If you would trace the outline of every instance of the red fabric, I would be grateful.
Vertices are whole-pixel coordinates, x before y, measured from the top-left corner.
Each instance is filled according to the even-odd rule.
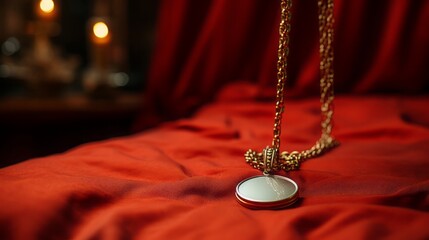
[[[429,2],[396,0],[372,1],[336,1],[336,85],[341,93],[378,93],[371,96],[342,95],[335,100],[335,136],[342,144],[324,156],[304,162],[300,170],[285,174],[299,183],[301,199],[294,207],[278,211],[245,209],[236,202],[234,194],[236,184],[243,179],[260,173],[244,163],[243,154],[248,148],[260,149],[270,143],[274,109],[272,101],[260,101],[267,97],[271,98],[275,76],[278,10],[278,1],[218,0],[214,1],[164,0],[161,4],[159,32],[147,94],[147,105],[139,125],[182,116],[211,100],[222,89],[216,101],[201,108],[194,117],[175,121],[137,135],[84,145],[65,153],[28,161],[0,170],[0,239],[252,239],[429,239],[429,160],[429,115],[427,111],[429,96],[379,95],[379,92],[417,93],[428,91],[428,30]],[[294,1],[294,18],[291,42],[289,94],[308,98],[298,99],[287,98],[281,149],[296,150],[309,148],[319,136],[319,100],[310,96],[317,92],[317,38],[315,1]],[[238,82],[228,87],[224,87],[231,82]]]
[[[0,239],[247,239],[429,239],[429,203],[429,116],[427,112],[429,97],[374,96],[362,97],[341,96],[336,99],[335,134],[342,144],[324,156],[304,162],[299,170],[286,174],[299,184],[301,198],[295,206],[282,210],[251,210],[244,208],[236,202],[234,194],[236,184],[243,179],[260,173],[244,163],[243,153],[249,148],[260,149],[270,143],[273,113],[273,103],[255,101],[258,91],[255,85],[239,84],[225,89],[216,103],[204,107],[194,117],[165,124],[158,128],[137,135],[84,145],[66,153],[28,161],[0,170]],[[287,150],[304,149],[312,145],[319,135],[319,100],[313,98],[304,100],[292,100],[288,102],[284,125],[283,148]],[[238,99],[238,88],[243,94]]]
[[[227,83],[244,80],[258,83],[261,87],[273,91],[276,78],[276,53],[278,42],[279,1],[219,0],[162,0],[158,28],[158,34],[146,96],[146,106],[140,119],[137,124],[138,129],[165,119],[171,119],[186,115],[205,103],[211,101],[216,92]],[[429,88],[429,32],[426,27],[429,20],[429,2],[422,0],[411,1],[397,0],[383,0],[379,1],[365,0],[353,1],[335,0],[335,71],[336,91],[342,93],[416,93],[427,92]],[[318,61],[317,0],[309,1],[293,1],[292,30],[291,35],[288,88],[289,94],[302,97],[318,94]]]

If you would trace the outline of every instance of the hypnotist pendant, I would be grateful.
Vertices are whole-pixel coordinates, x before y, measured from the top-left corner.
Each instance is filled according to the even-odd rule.
[[[280,152],[281,123],[284,110],[285,83],[287,78],[287,61],[291,13],[292,0],[281,0],[281,18],[279,30],[280,35],[279,40],[277,70],[277,86],[274,123],[272,146],[268,146],[260,153],[250,149],[245,154],[245,161],[253,167],[262,171],[264,175],[249,178],[244,180],[237,185],[236,190],[236,196],[239,203],[246,207],[254,209],[274,209],[287,207],[294,203],[298,198],[298,186],[292,179],[272,174],[283,169],[285,172],[298,169],[301,162],[307,159],[318,156],[338,145],[338,142],[331,136],[333,111],[332,105],[334,97],[333,86],[333,80],[334,76],[333,67],[333,36],[334,32],[333,27],[334,20],[333,11],[333,0],[318,0],[319,28],[320,79],[321,125],[321,136],[314,146],[309,149],[300,152],[296,151],[290,152]]]

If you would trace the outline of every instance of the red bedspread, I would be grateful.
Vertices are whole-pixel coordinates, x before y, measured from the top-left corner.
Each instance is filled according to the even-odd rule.
[[[252,96],[256,90],[253,86],[242,85],[238,87],[248,93],[237,99],[231,97],[238,86],[229,87],[216,102],[201,109],[194,117],[165,124],[161,127],[132,136],[88,144],[62,154],[31,160],[0,170],[0,239],[301,239],[429,239],[429,115],[427,111],[429,97],[375,96],[364,97],[340,96],[335,101],[335,136],[342,144],[324,156],[304,162],[300,170],[286,174],[299,184],[301,199],[293,207],[281,210],[251,210],[244,208],[236,202],[234,194],[236,184],[242,179],[260,173],[244,163],[243,154],[248,148],[261,149],[270,143],[274,103],[256,101]],[[319,135],[319,99],[303,99],[287,101],[282,148],[286,150],[302,150],[312,145]]]

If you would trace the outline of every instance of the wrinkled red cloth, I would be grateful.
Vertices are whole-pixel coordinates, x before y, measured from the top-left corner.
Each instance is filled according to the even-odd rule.
[[[87,144],[62,154],[31,160],[0,170],[0,239],[248,239],[429,239],[429,203],[429,116],[427,112],[429,96],[412,97],[394,96],[339,96],[335,103],[335,125],[334,134],[341,143],[339,147],[321,157],[305,161],[299,170],[285,174],[296,181],[300,187],[300,200],[291,208],[280,210],[250,210],[239,205],[234,196],[236,184],[243,179],[261,173],[246,164],[242,155],[248,148],[261,149],[270,143],[274,109],[272,102],[256,101],[258,86],[246,84],[237,84],[225,89],[215,103],[205,106],[194,117],[164,124],[155,129],[131,136]],[[310,147],[318,138],[320,130],[319,99],[288,100],[283,125],[282,150],[301,150]],[[239,98],[236,93],[239,89],[242,93]]]
[[[219,0],[162,0],[157,30],[158,34],[145,96],[146,106],[135,126],[138,130],[166,119],[172,119],[185,116],[212,99],[223,86],[231,82],[244,80],[259,84],[262,91],[269,91],[273,94],[276,78],[279,14],[279,1]],[[335,87],[337,93],[392,93],[411,94],[429,92],[429,33],[427,26],[429,19],[429,1],[421,0],[410,1],[398,0],[361,0],[357,1],[335,0]],[[287,87],[289,96],[305,97],[318,95],[319,90],[318,83],[319,75],[317,0],[293,1]]]
[[[291,208],[280,210],[249,210],[238,204],[234,195],[236,184],[245,178],[261,173],[244,163],[243,153],[250,148],[259,150],[271,143],[274,109],[272,100],[275,80],[278,14],[278,1],[218,0],[162,0],[157,39],[146,96],[146,105],[137,125],[141,128],[169,119],[185,116],[204,105],[194,116],[168,123],[136,135],[83,145],[65,153],[27,161],[0,170],[0,239],[279,239],[429,239],[429,116],[427,109],[429,102],[428,88],[429,80],[429,33],[426,26],[429,21],[429,1],[382,0],[336,1],[335,77],[337,92],[343,94],[336,98],[334,135],[342,143],[339,147],[321,157],[304,162],[299,170],[283,174],[295,180],[300,187],[300,200]],[[319,100],[314,97],[318,93],[317,20],[316,0],[308,1],[294,1],[286,115],[283,120],[282,150],[300,150],[309,148],[318,139],[320,132]]]

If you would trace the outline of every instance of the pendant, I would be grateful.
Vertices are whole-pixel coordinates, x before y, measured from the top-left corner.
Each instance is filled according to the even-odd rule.
[[[240,182],[236,188],[236,197],[239,203],[244,206],[251,209],[278,209],[290,206],[298,200],[298,186],[293,180],[279,175],[263,175],[259,176],[251,177]]]

